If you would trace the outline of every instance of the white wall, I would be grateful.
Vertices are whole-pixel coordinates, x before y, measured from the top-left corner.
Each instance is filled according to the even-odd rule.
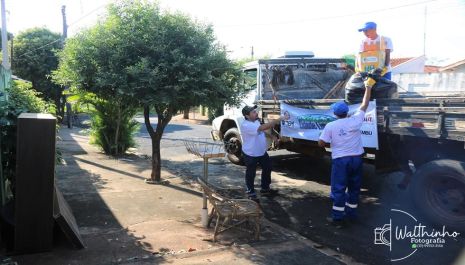
[[[394,74],[391,80],[398,84],[398,91],[401,93],[406,92],[415,94],[435,96],[448,95],[452,94],[461,95],[465,95],[465,73],[450,73],[408,74]]]
[[[422,56],[418,57],[398,65],[397,66],[392,68],[392,74],[411,73],[423,73],[426,59],[425,56]]]

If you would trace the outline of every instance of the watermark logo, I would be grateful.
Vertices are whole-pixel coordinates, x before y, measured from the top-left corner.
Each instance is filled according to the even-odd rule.
[[[407,212],[397,209],[391,209],[391,217],[388,223],[374,229],[374,244],[388,246],[391,253],[391,260],[392,262],[404,260],[412,255],[421,249],[434,248],[440,248],[444,247],[450,238],[455,238],[461,233],[447,231],[445,226],[442,226],[442,229],[438,230],[428,227],[417,220],[414,216]]]

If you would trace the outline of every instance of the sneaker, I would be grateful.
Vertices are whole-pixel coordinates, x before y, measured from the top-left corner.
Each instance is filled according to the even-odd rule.
[[[345,221],[342,219],[334,219],[331,217],[327,217],[326,220],[330,225],[334,226],[334,227],[339,229],[344,227],[345,225]]]
[[[249,199],[256,199],[257,197],[257,195],[255,194],[249,194],[247,195]]]
[[[252,196],[249,196],[248,199],[253,201],[259,204],[260,204],[260,200],[258,199],[256,195]]]
[[[274,195],[278,193],[278,190],[270,189],[261,189],[260,192],[261,195]]]
[[[247,196],[249,199],[256,198],[257,198],[257,196],[255,192],[256,191],[246,191]]]

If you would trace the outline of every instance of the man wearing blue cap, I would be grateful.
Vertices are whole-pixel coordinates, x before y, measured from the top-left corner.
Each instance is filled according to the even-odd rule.
[[[393,47],[391,39],[385,36],[381,36],[377,34],[377,27],[376,23],[372,22],[366,22],[362,27],[358,29],[359,32],[363,32],[366,37],[362,42],[360,46],[359,53],[357,57],[356,70],[358,72],[369,72],[375,69],[380,69],[383,77],[390,80],[391,78],[390,54],[393,50]]]
[[[331,192],[330,196],[333,201],[332,214],[328,221],[340,228],[345,218],[356,219],[356,210],[358,205],[361,182],[363,162],[362,157],[364,151],[360,131],[370,99],[371,93],[371,85],[367,80],[365,83],[365,93],[360,108],[354,115],[348,116],[349,106],[343,101],[334,103],[331,108],[338,119],[326,125],[319,139],[319,146],[324,147],[330,143],[332,155],[331,186]]]

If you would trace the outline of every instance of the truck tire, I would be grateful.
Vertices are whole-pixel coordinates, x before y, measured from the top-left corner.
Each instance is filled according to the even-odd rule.
[[[231,129],[227,130],[223,138],[225,150],[227,154],[227,157],[231,163],[238,165],[244,165],[242,154],[242,145],[241,138],[239,132],[237,128],[229,128]]]
[[[446,159],[441,159],[428,162],[420,167],[413,176],[411,185],[413,200],[416,206],[424,216],[434,223],[440,226],[446,225],[446,230],[465,231],[465,162]]]

